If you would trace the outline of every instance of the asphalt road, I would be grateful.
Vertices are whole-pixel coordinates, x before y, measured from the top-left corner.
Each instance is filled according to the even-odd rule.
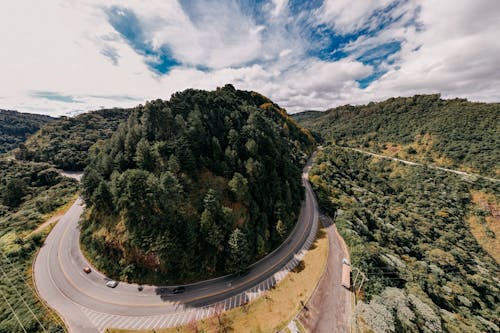
[[[304,169],[302,179],[306,192],[306,198],[301,207],[301,212],[297,223],[290,235],[280,247],[252,266],[245,275],[237,277],[229,276],[187,285],[185,293],[174,295],[170,292],[173,287],[144,286],[141,291],[136,284],[121,283],[114,289],[105,286],[107,278],[89,264],[82,254],[79,245],[79,232],[78,222],[83,211],[83,203],[79,198],[59,221],[47,238],[36,259],[34,266],[35,283],[40,296],[62,316],[70,332],[103,332],[108,327],[139,329],[146,329],[174,326],[211,316],[217,311],[224,311],[248,302],[259,296],[278,282],[300,261],[314,240],[317,231],[318,209],[316,200],[308,180],[309,163]],[[81,270],[85,266],[92,267],[92,272],[88,275]]]

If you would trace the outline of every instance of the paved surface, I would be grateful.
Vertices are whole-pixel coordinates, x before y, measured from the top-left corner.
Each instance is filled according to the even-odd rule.
[[[329,250],[327,266],[326,270],[315,292],[298,317],[307,330],[312,333],[341,333],[350,332],[351,306],[351,293],[341,285],[341,280],[342,262],[343,258],[349,259],[349,254],[346,246],[331,219],[325,216],[320,217],[326,229],[329,241]]]
[[[114,290],[105,286],[107,278],[95,269],[88,275],[81,270],[85,266],[91,266],[83,256],[79,246],[79,233],[78,222],[83,210],[83,203],[79,198],[49,234],[35,261],[34,272],[36,287],[41,297],[62,316],[70,332],[103,332],[108,327],[139,329],[148,329],[175,326],[211,316],[217,311],[223,311],[236,307],[253,300],[285,277],[288,272],[295,267],[315,239],[317,228],[318,210],[316,201],[308,179],[309,164],[304,169],[302,178],[306,191],[306,199],[302,204],[299,220],[289,237],[279,248],[252,266],[246,274],[238,277],[228,276],[185,286],[187,290],[182,294],[174,295],[170,292],[173,287],[144,286],[140,292],[136,284],[121,283]],[[72,177],[78,178],[79,174],[71,174]]]

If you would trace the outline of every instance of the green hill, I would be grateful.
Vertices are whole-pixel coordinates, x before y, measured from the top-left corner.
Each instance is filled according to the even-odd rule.
[[[116,130],[119,124],[128,118],[129,114],[129,110],[116,108],[95,111],[87,113],[81,114],[75,117],[62,117],[42,127],[37,133],[33,135],[23,144],[19,148],[15,153],[17,159],[22,160],[28,160],[38,162],[47,162],[59,168],[67,170],[83,170],[87,164],[88,152],[91,146],[99,140],[109,138]]]
[[[13,149],[26,140],[28,136],[36,132],[43,125],[56,119],[45,115],[30,114],[7,110],[0,110],[0,154]]]
[[[345,105],[323,112],[305,112],[293,116],[301,125],[322,135],[325,140],[332,141],[336,144],[362,148],[376,152],[411,160],[470,171],[492,176],[500,176],[500,120],[500,103],[475,103],[462,99],[442,100],[439,95],[417,95],[412,97],[392,98],[382,102],[358,106]]]
[[[310,178],[322,208],[335,217],[336,226],[348,245],[352,265],[368,277],[358,294],[355,315],[358,330],[365,332],[498,332],[500,324],[499,318],[500,290],[498,283],[500,267],[484,243],[498,243],[498,208],[500,184],[479,179],[473,182],[455,174],[421,166],[411,166],[386,159],[377,158],[328,144],[317,156],[310,172]],[[484,239],[476,237],[473,224],[476,220],[479,228],[484,228]],[[360,288],[359,278],[355,287]]]
[[[281,243],[296,222],[303,194],[300,177],[301,167],[315,146],[310,132],[301,128],[278,106],[258,93],[235,90],[230,84],[215,91],[188,90],[173,95],[169,101],[155,100],[133,109],[129,118],[110,139],[93,147],[83,179],[83,192],[87,205],[86,218],[82,225],[82,244],[97,266],[111,276],[126,280],[166,284],[181,281],[191,281],[239,271],[263,256]]]

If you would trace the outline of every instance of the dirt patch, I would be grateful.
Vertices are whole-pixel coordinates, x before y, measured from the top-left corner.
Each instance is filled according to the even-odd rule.
[[[500,263],[500,204],[498,198],[494,194],[477,191],[472,191],[471,193],[473,208],[468,219],[472,234],[483,248],[486,251],[494,258],[497,263]]]

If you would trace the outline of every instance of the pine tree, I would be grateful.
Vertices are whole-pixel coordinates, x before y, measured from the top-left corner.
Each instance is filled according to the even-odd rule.
[[[233,273],[240,272],[247,268],[248,262],[248,243],[245,235],[240,228],[235,228],[231,234],[228,241],[228,257],[226,261],[226,271],[229,273]]]

